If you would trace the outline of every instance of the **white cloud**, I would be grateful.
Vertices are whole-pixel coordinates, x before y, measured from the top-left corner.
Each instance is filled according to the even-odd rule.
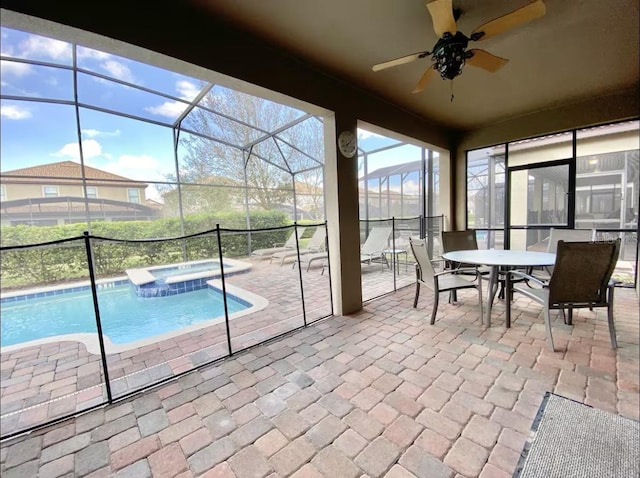
[[[97,129],[82,129],[81,131],[83,136],[90,138],[94,138],[100,136],[118,136],[120,135],[120,131],[121,130],[117,129],[112,132],[96,130]]]
[[[105,60],[112,57],[112,55],[108,53],[84,47],[79,46],[77,49],[78,58],[83,59],[88,59]]]
[[[357,130],[358,135],[358,139],[366,139],[372,137],[385,137],[383,136],[366,130],[360,129]]]
[[[30,64],[8,61],[0,61],[0,73],[3,77],[6,76],[24,77],[34,72]]]
[[[197,86],[190,82],[185,80],[181,80],[176,83],[176,88],[181,98],[189,101],[193,99],[200,93],[200,89]]]
[[[76,142],[65,144],[61,149],[51,155],[56,157],[60,157],[72,160],[79,161],[80,157],[80,151],[79,144]],[[83,156],[85,160],[103,155],[101,146],[99,142],[92,139],[82,141],[82,146]]]
[[[71,45],[68,43],[48,38],[38,36],[30,36],[24,41],[20,45],[23,55],[29,58],[38,57],[46,57],[57,60],[71,60]]]
[[[114,60],[108,60],[103,62],[100,66],[105,70],[113,77],[120,80],[130,82],[135,82],[135,78],[129,68],[124,64],[118,61]]]
[[[12,120],[19,120],[31,118],[32,114],[28,109],[24,108],[14,105],[0,105],[0,116],[7,119]]]
[[[160,105],[145,108],[145,110],[155,115],[161,116],[173,119],[183,113],[187,106],[186,104],[178,101],[166,101]],[[193,100],[200,92],[200,89],[194,84],[185,80],[176,81],[176,89],[180,98],[189,101]]]
[[[175,101],[167,101],[158,106],[149,107],[145,107],[145,110],[153,114],[166,117],[173,119],[180,115],[186,108],[188,106],[184,103]]]
[[[417,181],[409,180],[405,180],[403,184],[402,189],[403,194],[418,195],[420,191],[420,186]],[[400,192],[400,185],[395,185],[389,188],[397,192]]]
[[[132,155],[126,154],[118,157],[117,160],[108,162],[92,160],[90,165],[99,169],[113,173],[130,179],[142,181],[161,181],[165,179],[160,171],[161,167],[160,162],[151,156],[145,155]]]

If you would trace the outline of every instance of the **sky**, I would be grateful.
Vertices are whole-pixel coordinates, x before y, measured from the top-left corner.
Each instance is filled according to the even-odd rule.
[[[82,148],[85,164],[128,178],[147,182],[166,181],[169,175],[175,175],[172,130],[170,126],[205,85],[201,80],[118,56],[80,46],[77,50],[77,67],[105,76],[98,77],[78,72],[78,101],[99,108],[108,108],[154,121],[162,124],[154,124],[86,108],[79,108]],[[26,167],[69,160],[79,162],[78,127],[74,105],[6,99],[0,101],[0,170],[4,172]],[[44,66],[12,61],[0,61],[0,90],[3,96],[73,101],[74,97],[72,71],[68,69],[72,64],[72,44],[8,28],[1,27],[0,50],[3,57],[44,62],[53,66]],[[404,146],[395,150],[374,154],[369,157],[369,171],[386,166],[420,159],[420,147]],[[358,130],[359,147],[368,151],[397,142],[389,138],[363,130]],[[120,84],[109,79],[124,81],[161,92],[172,97],[168,98]],[[161,200],[160,195],[153,185],[146,190],[147,198]],[[417,182],[405,184],[404,192],[417,191]],[[399,190],[399,184],[396,178],[390,186]],[[215,85],[214,91],[225,88]]]

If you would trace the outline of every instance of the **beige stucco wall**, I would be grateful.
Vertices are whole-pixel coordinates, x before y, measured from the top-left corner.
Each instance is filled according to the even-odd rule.
[[[58,196],[63,196],[84,197],[84,190],[81,184],[74,185],[64,184],[55,184],[55,182],[44,182],[40,184],[14,184],[5,182],[6,201],[33,198],[40,198],[44,197],[43,190],[44,186],[58,186]],[[97,189],[97,197],[101,199],[107,199],[128,202],[128,189],[134,189],[129,187],[117,186],[104,186],[95,186]],[[145,187],[137,188],[139,192],[140,202],[143,203],[145,199]]]

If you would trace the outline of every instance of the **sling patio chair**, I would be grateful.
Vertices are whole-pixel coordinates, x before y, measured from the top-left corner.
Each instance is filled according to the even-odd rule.
[[[613,316],[614,294],[615,283],[610,280],[616,265],[620,249],[620,238],[610,242],[572,242],[558,241],[555,265],[549,281],[543,281],[531,275],[518,271],[509,271],[506,275],[506,328],[511,327],[511,300],[513,292],[520,293],[542,305],[548,346],[551,351],[555,351],[552,336],[550,317],[550,310],[561,310],[568,309],[570,314],[574,308],[597,308],[606,307],[611,344],[612,348],[617,348],[617,343]],[[537,284],[537,288],[525,286],[512,286],[512,280],[515,276]]]
[[[470,275],[467,276],[456,273],[462,271],[459,269],[446,269],[440,272],[436,272],[428,254],[426,242],[422,239],[410,238],[410,247],[416,261],[416,290],[413,307],[417,307],[421,285],[423,285],[433,293],[433,306],[430,323],[432,325],[435,323],[440,293],[474,288],[478,291],[478,300],[479,306],[480,322],[483,324],[482,282],[479,273],[476,268],[471,268],[466,271],[475,276],[472,280]]]
[[[550,228],[546,251],[548,253],[556,254],[557,248],[557,244],[560,239],[566,242],[584,242],[593,241],[595,237],[595,229],[574,229]],[[530,274],[541,280],[548,281],[550,278],[553,271],[553,266],[546,266],[541,270],[534,270],[530,271]]]
[[[274,253],[285,251],[295,250],[297,244],[296,235],[293,231],[285,243],[275,243],[274,247],[254,250],[251,254],[251,257],[255,257],[259,259],[267,258],[271,258]],[[306,227],[296,227],[297,235],[298,241],[304,233]]]
[[[304,249],[303,247],[298,250],[301,256],[308,253],[320,252],[324,250],[326,237],[325,226],[318,226]],[[289,258],[297,258],[298,252],[295,248],[293,250],[289,250],[277,252],[272,255],[270,261],[276,260],[280,260],[280,265],[284,264],[285,260]]]
[[[475,230],[463,230],[461,231],[441,231],[440,236],[440,242],[443,253],[462,250],[478,250],[477,238]],[[445,261],[445,267],[448,269],[456,270],[458,274],[470,274],[474,275],[477,270],[481,275],[488,276],[491,268],[485,267],[479,267],[475,265],[458,263],[453,263],[449,261]],[[450,302],[455,302],[457,298],[456,290],[452,290],[450,294]],[[490,291],[491,298],[494,295]]]

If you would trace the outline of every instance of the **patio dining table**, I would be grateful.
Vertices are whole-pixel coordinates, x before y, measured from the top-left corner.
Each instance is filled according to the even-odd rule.
[[[488,296],[486,302],[486,310],[485,317],[487,327],[491,327],[491,315],[493,299],[498,285],[498,278],[500,266],[509,268],[520,267],[550,266],[555,264],[555,254],[539,252],[514,250],[486,250],[479,249],[475,250],[469,250],[451,251],[443,254],[442,257],[447,260],[467,264],[490,266]]]

